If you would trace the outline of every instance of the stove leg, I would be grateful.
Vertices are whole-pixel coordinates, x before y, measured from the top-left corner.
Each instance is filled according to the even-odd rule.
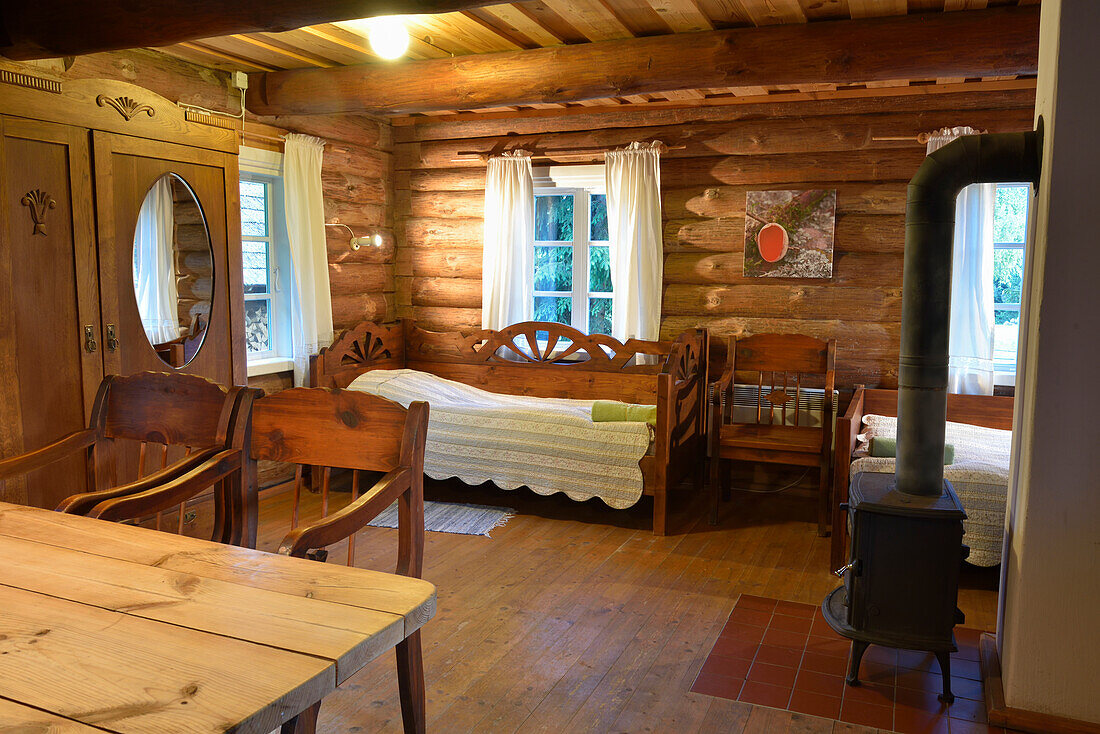
[[[849,669],[846,679],[846,683],[850,686],[859,686],[860,682],[858,679],[861,660],[869,645],[869,643],[857,640],[853,640],[850,656]]]
[[[943,684],[943,691],[938,697],[940,701],[950,704],[955,700],[951,690],[950,663],[950,657],[948,652],[937,652],[936,655],[940,667]]]

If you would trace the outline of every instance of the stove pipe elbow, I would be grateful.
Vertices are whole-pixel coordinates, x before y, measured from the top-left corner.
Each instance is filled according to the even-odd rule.
[[[907,193],[898,402],[896,484],[898,491],[913,495],[938,496],[943,492],[943,460],[946,418],[952,258],[957,194],[966,186],[975,183],[1018,182],[1039,183],[1042,152],[1042,119],[1032,132],[963,136],[930,154],[910,182]]]

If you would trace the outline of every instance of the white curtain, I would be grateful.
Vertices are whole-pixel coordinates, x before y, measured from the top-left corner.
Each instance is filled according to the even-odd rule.
[[[133,260],[135,292],[144,330],[151,344],[161,344],[179,338],[178,296],[174,257],[174,208],[170,176],[164,176],[155,182],[144,200],[139,213],[135,234]]]
[[[322,347],[330,345],[333,339],[333,327],[321,179],[321,167],[325,141],[307,135],[289,134],[285,139],[283,163],[286,223],[293,268],[292,319],[292,343],[295,385],[300,386],[307,383],[309,357]]]
[[[533,176],[530,155],[524,151],[515,151],[487,161],[483,262],[482,327],[497,330],[533,318],[534,220]]]
[[[960,192],[957,199],[952,268],[948,391],[955,393],[992,395],[994,382],[993,349],[994,314],[993,301],[993,214],[997,184],[971,184]],[[967,127],[943,128],[932,135],[927,143],[927,153],[932,152],[961,136],[977,134],[977,130]]]
[[[612,335],[622,341],[631,338],[654,340],[659,338],[663,265],[659,152],[660,142],[649,145],[634,142],[625,149],[606,153],[605,171],[612,285]]]

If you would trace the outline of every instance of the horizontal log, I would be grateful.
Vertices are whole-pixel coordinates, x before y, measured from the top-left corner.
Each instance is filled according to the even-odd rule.
[[[603,163],[605,150],[619,148],[636,141],[647,142],[660,141],[670,146],[661,159],[708,157],[718,155],[747,155],[824,152],[876,148],[913,148],[913,139],[874,140],[878,138],[896,138],[960,124],[958,110],[928,112],[784,118],[780,119],[669,125],[643,128],[608,128],[578,132],[509,136],[399,144],[395,149],[394,165],[398,169],[484,167],[484,160],[460,154],[467,152],[494,155],[517,149],[531,151],[540,162],[577,163]],[[1025,108],[1004,110],[972,110],[965,115],[966,125],[992,132],[1019,132],[1033,129],[1033,110]],[[575,152],[591,150],[587,160]],[[564,157],[557,157],[554,150],[567,152]]]
[[[552,114],[541,111],[515,113],[412,117],[394,120],[394,138],[396,143],[598,130],[614,127],[631,128],[670,125],[694,125],[702,123],[747,120],[770,120],[786,117],[932,111],[958,111],[960,120],[972,109],[1034,109],[1035,90],[1033,80],[1023,80],[1030,88],[1002,91],[973,91],[970,85],[952,85],[958,92],[929,94],[929,87],[907,87],[904,95],[863,97],[845,100],[822,100],[791,102],[764,102],[749,104],[713,106],[656,107],[649,105],[554,110]]]
[[[309,25],[381,15],[442,13],[493,4],[492,0],[316,0],[308,3],[297,0],[163,0],[154,3],[136,2],[129,0],[101,0],[91,3],[80,0],[56,0],[48,3],[6,3],[2,15],[3,29],[0,53],[9,58],[25,60],[77,55],[119,49],[165,46],[190,40],[235,34],[285,31]]]
[[[802,182],[802,188],[816,187],[818,182],[830,181],[847,182],[861,181],[866,182],[909,181],[926,156],[924,146],[913,146],[905,149],[834,151],[816,153],[676,159],[663,160],[661,166],[662,186],[670,188],[682,188],[695,185],[751,185],[762,188],[785,182]]]
[[[689,89],[746,86],[856,83],[894,79],[1020,75],[1037,73],[1038,8],[1000,8],[968,13],[944,13],[767,26],[638,38],[431,60],[251,74],[247,107],[259,114],[319,114],[378,111],[406,113],[581,100]]]
[[[393,129],[391,125],[362,115],[291,115],[257,116],[249,114],[246,119],[256,121],[286,130],[320,137],[330,143],[346,143],[361,147],[378,151],[389,151],[393,146]]]
[[[759,189],[753,185],[727,186],[706,186],[697,185],[684,188],[662,187],[662,210],[666,219],[684,219],[692,217],[712,218],[737,216],[743,218],[747,192]],[[831,181],[814,183],[816,188],[837,189],[837,212],[850,213],[904,214],[905,210],[907,184],[903,182],[876,183],[870,182],[849,183]],[[435,204],[434,199],[457,195],[431,192],[413,194],[411,199],[420,210],[427,211]],[[796,189],[804,187],[804,183],[782,182],[768,185],[775,189]]]
[[[484,190],[475,191],[433,192],[403,192],[407,197],[407,204],[401,209],[400,194],[397,198],[400,213],[413,217],[434,218],[460,217],[469,218],[480,218],[484,216]]]
[[[470,308],[480,309],[482,301],[482,279],[455,278],[414,277],[411,280],[411,302],[413,306]]]
[[[342,143],[326,146],[323,157],[323,166],[331,169],[349,172],[364,176],[381,178],[389,180],[392,167],[392,153],[365,146]]]
[[[329,264],[330,289],[333,294],[348,295],[377,293],[382,292],[392,292],[396,289],[394,283],[395,273],[394,266],[390,264],[378,264],[350,262]]]
[[[483,259],[482,251],[478,249],[440,251],[436,250],[410,247],[402,247],[398,253],[397,267],[399,274],[427,277],[462,278],[475,278],[480,279],[482,275]]]
[[[672,253],[667,255],[664,262],[664,280],[666,284],[696,284],[700,285],[723,284],[729,285],[759,282],[759,278],[745,277],[743,273],[743,251],[715,253]],[[903,257],[902,253],[874,253],[834,252],[833,277],[826,282],[832,286],[857,286],[865,288],[900,288],[902,281]],[[783,280],[788,284],[793,281]]]
[[[321,177],[324,196],[354,203],[377,204],[385,204],[390,200],[391,196],[385,179],[377,177],[363,175],[345,170],[339,170],[323,164]]]
[[[730,251],[742,251],[744,246],[745,224],[743,216],[714,219],[667,220],[663,225],[663,241],[665,252]],[[904,247],[904,215],[853,214],[837,213],[834,234],[835,249],[851,252],[902,252]],[[446,232],[441,227],[433,226],[431,232],[425,232],[426,242],[434,243],[438,239],[459,238],[455,231]],[[466,228],[472,234],[473,228]]]
[[[355,230],[357,236],[363,236],[364,232],[359,230],[374,230],[380,228],[389,228],[392,211],[383,203],[372,204],[355,202],[348,202],[326,195],[323,200],[325,221],[329,223],[343,223]],[[337,229],[348,237],[346,230]]]
[[[440,331],[463,331],[481,328],[481,308],[455,308],[417,307],[413,306],[408,313],[421,327],[431,330]]]
[[[334,294],[332,296],[332,307],[334,330],[348,329],[363,320],[374,321],[389,321],[395,318],[394,298],[392,293],[352,294]]]
[[[885,289],[834,286],[829,281],[799,280],[797,286],[787,282],[761,282],[769,279],[757,279],[758,284],[741,284],[729,286],[669,285],[664,290],[662,301],[662,315],[666,317],[701,315],[708,317],[743,316],[756,318],[861,320],[872,316],[877,323],[901,321],[901,288]]]

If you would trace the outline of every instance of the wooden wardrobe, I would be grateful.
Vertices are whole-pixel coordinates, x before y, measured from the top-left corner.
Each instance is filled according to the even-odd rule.
[[[142,370],[181,371],[202,375],[226,385],[246,383],[236,129],[219,118],[186,113],[171,101],[137,86],[111,80],[54,81],[0,70],[0,457],[32,450],[86,425],[98,385],[105,374],[126,374]],[[212,248],[211,306],[205,339],[191,362],[181,367],[170,367],[156,354],[142,326],[133,283],[134,234],[140,208],[155,180],[170,172],[184,180],[197,199]],[[85,489],[85,479],[77,462],[63,475],[35,476],[0,487],[0,499],[51,508],[63,498]]]

